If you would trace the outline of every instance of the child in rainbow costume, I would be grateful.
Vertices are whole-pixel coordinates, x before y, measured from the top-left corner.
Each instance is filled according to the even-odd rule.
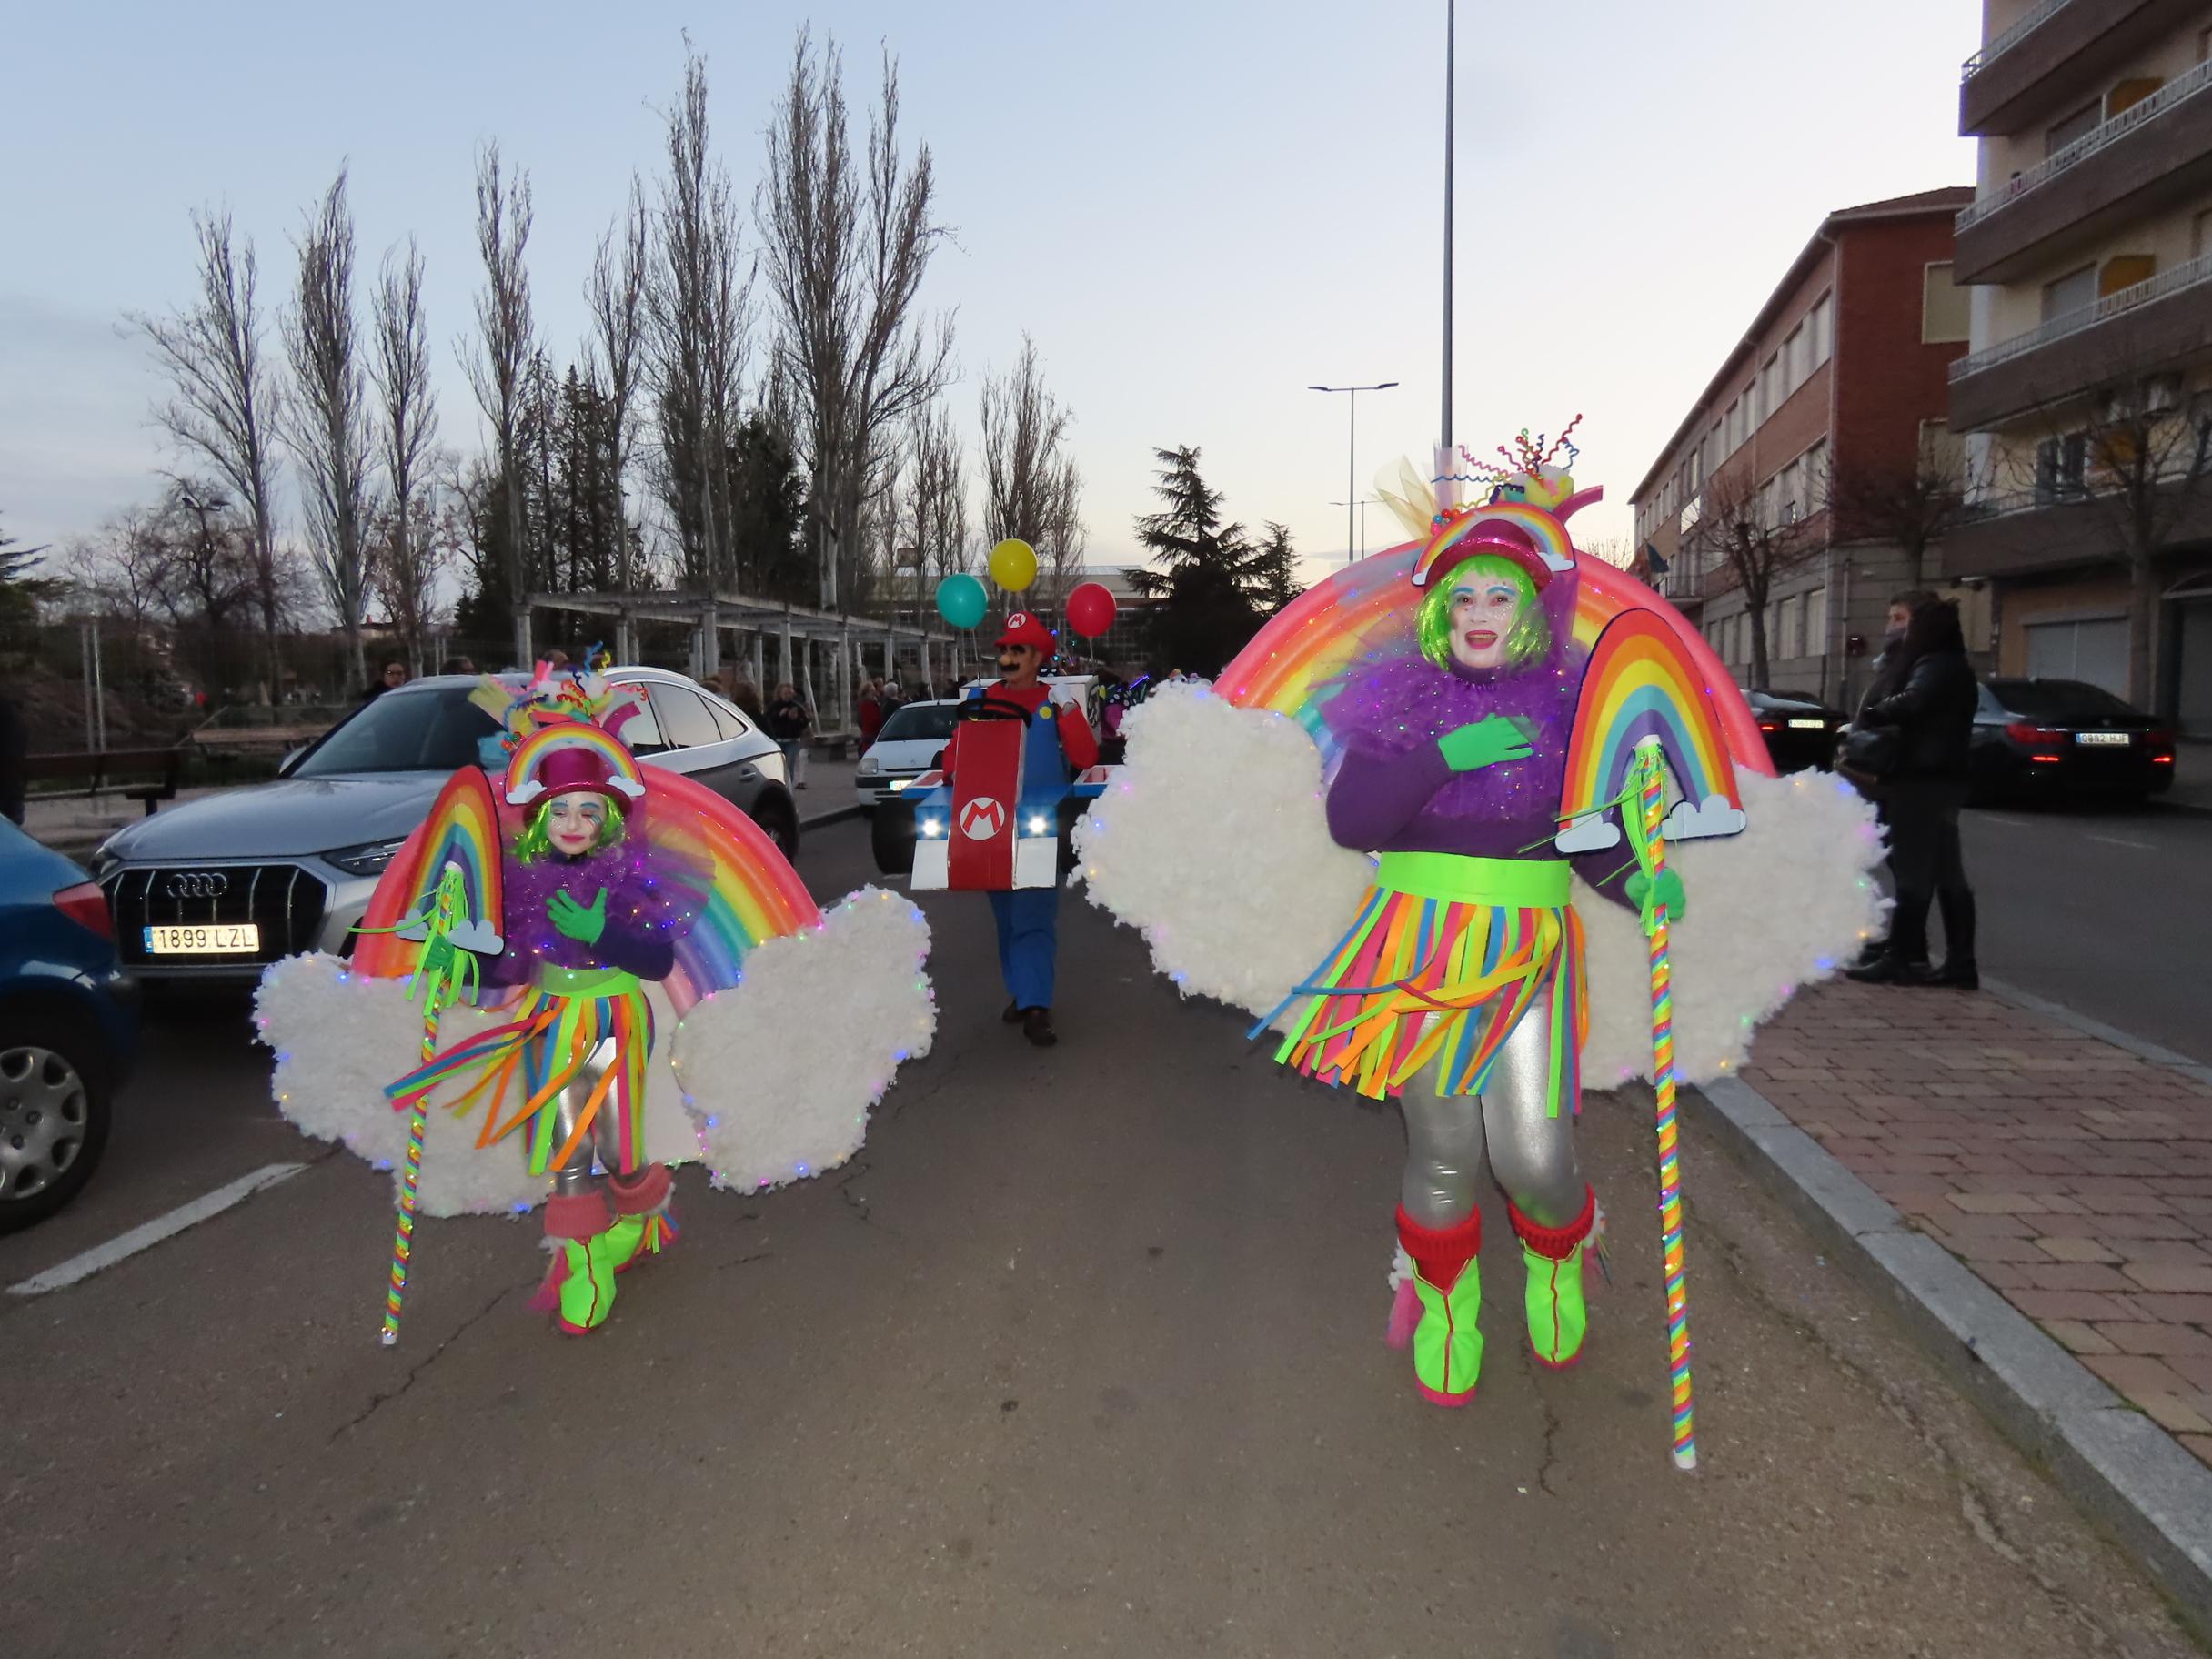
[[[396,1337],[417,1210],[525,1210],[542,1198],[550,1269],[533,1305],[574,1335],[599,1328],[614,1307],[617,1276],[675,1240],[671,1164],[704,1157],[721,1183],[760,1187],[832,1166],[858,1146],[866,1110],[900,1061],[927,1050],[934,1016],[920,968],[927,928],[910,903],[869,890],[826,921],[775,846],[729,802],[674,774],[641,767],[617,733],[638,711],[638,694],[588,674],[545,670],[520,691],[488,679],[474,699],[504,722],[508,752],[498,789],[479,766],[463,767],[378,884],[350,968],[311,956],[272,966],[260,1000],[264,1033],[279,1053],[277,1100],[293,1121],[377,1157],[388,1138],[358,1121],[364,1061],[319,1018],[322,1003],[349,985],[419,1008],[418,1065],[379,1089],[383,1119],[410,1121],[400,1175],[401,1221],[386,1333]],[[778,1079],[769,1048],[786,1051],[812,986],[777,987],[792,949],[830,933],[847,920],[832,961],[850,961],[857,990],[892,1028],[860,1041],[861,1064],[826,1062],[806,1080]],[[651,1110],[656,1072],[681,1065],[687,1039],[699,1085],[677,1085],[682,1111]],[[463,1131],[430,1151],[429,1170],[449,1177],[424,1203],[425,1140],[439,1121]],[[456,1156],[478,1177],[438,1170]],[[482,1159],[508,1166],[486,1178]]]
[[[1601,1059],[1618,1079],[1653,1071],[1644,926],[1684,917],[1688,891],[1672,845],[1737,835],[1747,822],[1739,772],[1771,776],[1756,726],[1724,669],[1663,600],[1574,548],[1565,521],[1599,492],[1574,488],[1565,436],[1548,447],[1523,435],[1503,466],[1440,467],[1439,495],[1409,469],[1386,497],[1421,539],[1357,564],[1286,607],[1203,694],[1168,689],[1129,717],[1129,773],[1077,830],[1092,899],[1147,931],[1157,961],[1182,985],[1252,1009],[1281,1034],[1275,1058],[1302,1075],[1402,1106],[1407,1133],[1390,1342],[1411,1350],[1423,1397],[1454,1407],[1473,1398],[1482,1359],[1478,1176],[1486,1158],[1525,1267],[1522,1303],[1533,1357],[1554,1369],[1576,1362],[1588,1329],[1583,1275],[1602,1211],[1576,1158],[1574,1131],[1596,1004],[1616,1001]],[[1800,981],[1829,970],[1873,926],[1875,898],[1862,873],[1875,849],[1859,802],[1803,783],[1778,786],[1836,855],[1839,878],[1762,940],[1745,974],[1716,976],[1713,990],[1744,1031],[1700,1020],[1687,1046],[1704,1075],[1739,1060],[1747,1029]],[[1635,790],[1660,755],[1674,786],[1661,865],[1637,820]],[[1189,797],[1236,798],[1234,822],[1191,823]],[[1479,486],[1480,504],[1456,505],[1454,486]],[[1234,866],[1214,867],[1212,847],[1234,848]]]

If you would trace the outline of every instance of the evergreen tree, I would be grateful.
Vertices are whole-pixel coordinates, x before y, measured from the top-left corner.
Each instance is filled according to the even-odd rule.
[[[1159,568],[1131,571],[1133,590],[1161,601],[1154,614],[1154,648],[1160,667],[1214,674],[1250,639],[1264,618],[1298,592],[1288,529],[1270,523],[1268,540],[1255,545],[1241,522],[1224,522],[1222,496],[1203,480],[1195,447],[1155,450],[1161,471],[1154,488],[1164,508],[1135,519],[1138,538]]]
[[[744,592],[764,598],[811,604],[818,596],[816,566],[802,538],[809,521],[806,493],[789,434],[765,411],[756,411],[738,427],[729,451],[729,551],[735,585]]]

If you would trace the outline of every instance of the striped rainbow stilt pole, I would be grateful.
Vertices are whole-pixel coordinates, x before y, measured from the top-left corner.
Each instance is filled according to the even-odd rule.
[[[417,1192],[427,1121],[427,1091],[412,1105],[408,1137],[398,1198],[396,1231],[380,1342],[387,1347],[397,1344],[411,1256],[417,1206]],[[426,1028],[421,1055],[426,1063],[436,1056],[435,1034],[439,1012],[435,995],[426,1011]]]
[[[1668,924],[1664,906],[1654,906],[1647,924],[1663,1248],[1663,1275],[1666,1305],[1672,1417],[1672,1455],[1677,1469],[1693,1471],[1696,1464],[1684,1266],[1673,1033]],[[1665,868],[1663,833],[1664,760],[1657,739],[1645,739],[1637,748],[1637,772],[1646,878],[1655,884]]]

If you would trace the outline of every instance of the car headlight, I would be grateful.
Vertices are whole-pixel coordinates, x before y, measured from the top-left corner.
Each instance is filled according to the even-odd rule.
[[[322,856],[326,861],[346,873],[357,876],[369,876],[380,873],[406,843],[407,837],[400,837],[365,843],[325,852]]]
[[[873,755],[861,757],[857,768],[857,776],[874,776],[881,770],[880,763]]]

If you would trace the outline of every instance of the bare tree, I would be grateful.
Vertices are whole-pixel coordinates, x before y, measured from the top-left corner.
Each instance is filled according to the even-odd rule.
[[[250,237],[239,246],[228,211],[195,213],[193,221],[198,249],[200,292],[196,300],[166,318],[134,313],[129,320],[148,343],[169,387],[168,397],[156,407],[156,418],[179,448],[219,475],[245,505],[250,519],[255,568],[255,591],[268,676],[262,691],[266,699],[282,674],[276,651],[287,579],[279,566],[271,486],[274,442],[283,407],[277,372],[264,352],[263,320],[257,303],[257,263]]]
[[[1895,546],[1905,555],[1910,588],[1921,588],[1929,580],[1928,556],[1936,545],[1974,513],[1967,505],[1958,457],[1945,447],[1924,444],[1909,463],[1846,467],[1825,482],[1832,538],[1838,542],[1879,542]]]
[[[592,374],[606,392],[612,431],[611,466],[621,587],[627,590],[638,587],[641,575],[632,557],[624,486],[636,418],[633,406],[644,364],[645,299],[649,263],[649,220],[640,184],[633,175],[629,200],[623,216],[599,239],[586,292],[592,320],[592,338],[588,350]]]
[[[2157,697],[2157,620],[2162,587],[2159,561],[2165,550],[2197,529],[2212,502],[2212,410],[2186,405],[2180,389],[2170,377],[2118,380],[2071,429],[2049,437],[2033,452],[2016,456],[2009,464],[2011,492],[2044,508],[2077,504],[2095,528],[2074,539],[2086,550],[2099,551],[2127,575],[2128,699],[2141,709],[2154,709]]]
[[[728,457],[730,437],[739,417],[739,403],[749,321],[751,272],[741,271],[738,215],[727,170],[710,155],[706,64],[688,45],[682,95],[668,116],[668,173],[661,185],[658,233],[647,296],[647,349],[660,427],[662,493],[678,531],[687,587],[710,593],[728,573],[730,512]]]
[[[918,553],[920,571],[932,583],[970,568],[966,461],[961,442],[941,399],[924,410],[908,445],[905,531]]]
[[[424,514],[437,436],[437,408],[429,377],[429,339],[422,296],[424,262],[411,236],[402,258],[396,248],[386,258],[374,300],[374,333],[371,372],[382,406],[376,437],[390,490],[370,544],[368,583],[388,615],[417,672],[424,668],[422,652],[440,560],[432,554],[429,537],[416,535],[417,514]]]
[[[980,417],[985,491],[985,529],[994,541],[1013,536],[1029,542],[1039,553],[1046,576],[1039,602],[1050,608],[1061,602],[1081,564],[1085,538],[1080,514],[1081,478],[1066,445],[1073,417],[1043,385],[1041,361],[1032,340],[1026,336],[1014,368],[1003,377],[987,377],[982,387]]]
[[[487,283],[476,306],[480,357],[470,354],[465,341],[457,347],[482,412],[493,427],[499,487],[504,499],[503,544],[499,568],[511,613],[516,662],[526,667],[531,659],[528,599],[534,573],[523,503],[522,459],[518,445],[528,388],[526,383],[537,350],[525,255],[533,216],[528,172],[507,178],[496,139],[479,151],[477,177],[478,239]]]
[[[1703,568],[1724,574],[1724,583],[1741,590],[1751,623],[1751,684],[1763,689],[1769,681],[1767,608],[1774,581],[1801,563],[1814,548],[1806,518],[1795,517],[1785,519],[1767,510],[1767,505],[1745,475],[1724,471],[1708,482],[1703,498],[1701,518],[1687,538]]]
[[[889,435],[910,423],[950,378],[951,319],[930,326],[917,311],[918,294],[931,255],[948,231],[936,219],[931,157],[924,144],[908,163],[900,153],[896,62],[885,55],[880,105],[870,119],[864,156],[854,156],[843,90],[841,55],[832,40],[817,53],[809,32],[802,28],[795,45],[790,76],[769,129],[767,169],[754,205],[777,320],[777,367],[793,387],[801,449],[811,475],[821,561],[821,602],[829,607],[866,598],[855,589],[869,556],[862,506],[883,487]]]
[[[282,318],[282,330],[295,381],[285,433],[303,474],[312,549],[325,599],[337,619],[357,682],[367,679],[361,647],[365,596],[364,537],[370,452],[370,430],[353,293],[355,232],[346,199],[347,170],[344,166],[309,218],[298,248],[299,268],[295,305]]]

